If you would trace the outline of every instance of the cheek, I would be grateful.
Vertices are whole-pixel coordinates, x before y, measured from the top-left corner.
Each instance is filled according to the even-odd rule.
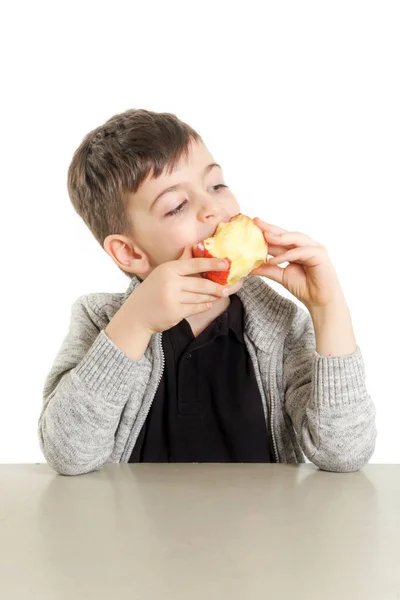
[[[156,250],[157,256],[159,262],[165,262],[171,260],[177,260],[182,254],[184,246],[193,245],[197,240],[196,236],[197,234],[195,223],[191,226],[187,221],[185,224],[170,223],[172,224],[158,236],[154,246]]]

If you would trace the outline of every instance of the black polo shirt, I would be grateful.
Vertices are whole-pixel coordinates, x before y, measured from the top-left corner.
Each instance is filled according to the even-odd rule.
[[[162,337],[165,360],[164,372],[148,415],[128,462],[274,462],[269,432],[266,425],[261,398],[254,372],[254,368],[243,337],[243,306],[239,297],[233,293],[229,307],[211,323],[196,338],[186,318],[164,332]]]

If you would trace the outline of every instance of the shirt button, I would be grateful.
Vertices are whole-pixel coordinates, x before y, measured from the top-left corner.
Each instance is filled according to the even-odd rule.
[[[186,355],[186,359],[190,359],[192,356],[192,354],[190,353]]]

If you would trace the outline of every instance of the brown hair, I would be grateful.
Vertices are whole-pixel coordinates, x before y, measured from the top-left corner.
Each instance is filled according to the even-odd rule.
[[[114,116],[86,135],[74,154],[68,170],[68,192],[74,208],[102,247],[106,237],[112,234],[133,235],[135,224],[130,222],[127,209],[129,193],[135,193],[148,175],[157,178],[166,170],[169,175],[183,155],[188,156],[188,151],[191,140],[202,141],[201,136],[188,125],[170,113],[158,113],[142,109],[131,109]],[[130,279],[134,276],[119,267]]]

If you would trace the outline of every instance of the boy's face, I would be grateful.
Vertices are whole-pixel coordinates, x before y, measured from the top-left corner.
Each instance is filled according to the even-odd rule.
[[[176,260],[181,256],[185,246],[195,244],[212,235],[220,221],[227,221],[241,210],[232,192],[226,185],[221,168],[212,165],[216,162],[202,142],[192,142],[187,162],[184,156],[171,176],[164,173],[157,179],[148,177],[136,193],[129,196],[129,216],[135,230],[134,238],[118,235],[108,236],[104,246],[106,250],[123,269],[137,274],[144,280],[156,266],[168,261]],[[175,185],[171,191],[167,189]]]

